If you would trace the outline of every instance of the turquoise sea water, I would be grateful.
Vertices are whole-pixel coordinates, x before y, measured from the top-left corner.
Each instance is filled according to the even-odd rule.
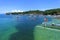
[[[33,34],[35,26],[41,24],[43,22],[44,16],[35,15],[31,16],[27,15],[3,15],[5,14],[1,15],[0,13],[0,40],[34,40],[34,35]],[[50,22],[52,19],[51,17],[47,17]]]

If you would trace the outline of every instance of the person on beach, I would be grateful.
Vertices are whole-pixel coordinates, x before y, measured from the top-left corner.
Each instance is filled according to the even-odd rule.
[[[42,24],[45,26],[46,26],[48,20],[45,16],[44,21]]]

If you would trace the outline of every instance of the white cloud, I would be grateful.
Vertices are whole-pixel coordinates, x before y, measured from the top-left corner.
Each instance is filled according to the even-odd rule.
[[[10,11],[12,12],[24,12],[20,10],[15,10],[17,9]]]
[[[16,10],[11,10],[10,12],[10,10],[5,12],[5,13],[12,12],[24,12],[20,10],[18,10],[14,9]]]
[[[10,12],[24,12],[20,10],[15,10],[17,9],[13,10],[3,10],[5,11],[1,10],[0,9],[0,14],[4,14]]]

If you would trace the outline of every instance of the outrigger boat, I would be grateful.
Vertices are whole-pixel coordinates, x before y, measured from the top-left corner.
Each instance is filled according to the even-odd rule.
[[[44,18],[44,22],[42,22],[42,25],[47,26],[60,26],[60,21],[55,19],[56,20],[49,21],[49,23],[47,18]],[[55,23],[55,21],[56,21],[56,22]]]
[[[60,40],[60,24],[59,20],[53,20],[48,22],[46,19],[41,25],[37,25],[34,30],[34,39],[37,40]]]

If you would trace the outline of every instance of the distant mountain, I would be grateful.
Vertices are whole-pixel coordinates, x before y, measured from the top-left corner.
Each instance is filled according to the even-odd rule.
[[[43,11],[39,10],[33,10],[21,12],[12,12],[6,13],[7,15],[14,14],[12,15],[24,14],[37,14],[48,15],[60,15],[60,8],[55,8],[57,9],[51,9]]]

